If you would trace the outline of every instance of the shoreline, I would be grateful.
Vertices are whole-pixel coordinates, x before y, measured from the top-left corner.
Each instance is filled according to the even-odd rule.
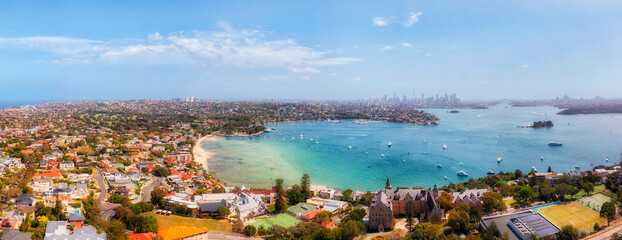
[[[197,142],[194,144],[192,153],[194,162],[198,163],[199,164],[203,167],[203,169],[209,173],[209,168],[208,161],[213,158],[214,153],[207,151],[201,147],[202,143],[210,141],[215,141],[217,140],[217,136],[209,134],[198,139],[197,138]]]
[[[246,137],[257,136],[265,132],[263,131],[257,133],[251,134],[231,134],[227,135],[213,134],[209,134],[198,138],[196,142],[193,147],[192,153],[193,157],[193,161],[197,163],[202,166],[204,170],[210,173],[209,166],[208,162],[213,158],[214,154],[213,152],[207,151],[201,147],[202,143],[212,141],[216,141],[222,137]]]

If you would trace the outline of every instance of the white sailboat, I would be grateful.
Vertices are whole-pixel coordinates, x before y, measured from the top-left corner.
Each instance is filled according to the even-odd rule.
[[[446,145],[443,145],[443,146],[444,151],[447,147]]]

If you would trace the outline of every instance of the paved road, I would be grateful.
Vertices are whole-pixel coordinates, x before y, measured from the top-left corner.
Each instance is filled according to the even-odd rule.
[[[595,240],[606,240],[610,239],[610,237],[616,233],[620,234],[622,231],[622,220],[616,220],[612,222],[611,222],[609,227],[594,234],[588,236],[584,239]]]
[[[97,182],[100,192],[97,201],[97,205],[100,209],[101,210],[100,215],[101,218],[107,221],[111,220],[115,213],[115,209],[120,205],[116,204],[113,204],[106,202],[107,195],[108,193],[107,186],[104,179],[101,175],[99,171],[99,169],[97,169],[94,173],[93,177]]]
[[[164,178],[159,177],[151,176],[151,180],[150,180],[145,184],[141,190],[140,202],[151,202],[151,193],[153,189],[162,183],[163,179]]]

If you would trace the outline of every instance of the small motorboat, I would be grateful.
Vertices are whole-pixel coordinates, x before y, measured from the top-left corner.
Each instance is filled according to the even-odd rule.
[[[498,157],[497,160],[497,162],[501,162],[503,159],[500,157]]]
[[[461,170],[462,171],[458,171],[457,174],[459,176],[467,176],[469,175],[465,172]]]
[[[384,154],[381,154],[381,157],[384,158]]]
[[[447,176],[444,176],[444,179],[447,179]]]
[[[488,170],[487,173],[489,175],[493,175],[496,173],[494,171],[490,170]]]
[[[351,149],[353,147],[349,146],[348,145],[348,149]]]
[[[403,159],[402,162],[405,163],[405,159]]]
[[[441,164],[437,164],[438,169],[439,168],[442,168],[442,165]]]
[[[447,147],[446,145],[443,145],[443,146],[444,151]]]
[[[562,144],[558,142],[554,141],[550,142],[549,141],[548,146],[562,146]]]
[[[391,147],[392,145],[393,144],[389,141],[388,143],[388,147]]]
[[[532,166],[531,170],[534,170],[532,171],[537,172],[538,171],[536,167],[534,166]]]
[[[580,166],[579,165],[575,165],[575,169],[580,169]]]

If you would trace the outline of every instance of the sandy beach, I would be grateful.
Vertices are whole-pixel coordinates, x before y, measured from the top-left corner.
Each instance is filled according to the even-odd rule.
[[[208,172],[209,172],[208,160],[212,158],[213,157],[213,153],[211,152],[205,151],[201,146],[203,142],[214,141],[216,141],[218,137],[213,135],[207,135],[198,139],[193,148],[193,155],[194,161],[198,163],[203,166],[204,169]]]

